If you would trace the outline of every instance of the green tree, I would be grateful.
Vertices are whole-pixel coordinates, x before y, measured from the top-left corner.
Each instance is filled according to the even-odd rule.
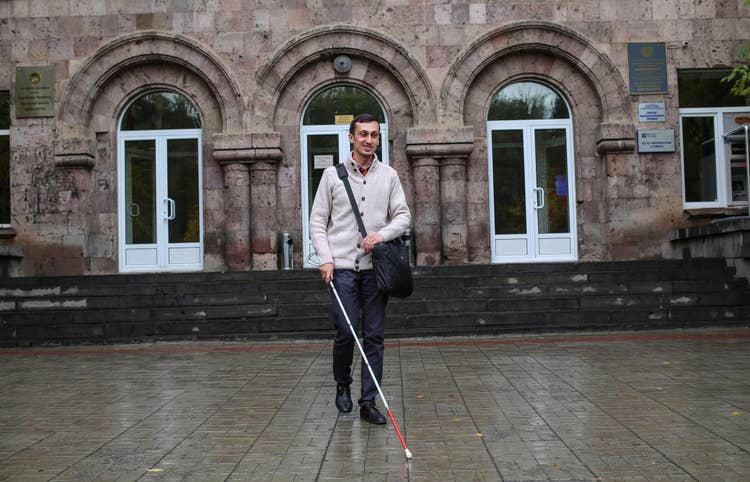
[[[750,44],[746,44],[738,53],[738,56],[741,60],[742,64],[733,68],[730,74],[723,78],[721,82],[731,82],[732,84],[730,91],[733,94],[747,98],[750,97]],[[745,0],[744,6],[750,6],[750,0]]]

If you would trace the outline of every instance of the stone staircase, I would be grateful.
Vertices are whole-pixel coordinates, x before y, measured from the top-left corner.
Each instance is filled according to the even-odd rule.
[[[670,327],[746,325],[750,322],[750,291],[746,278],[738,278],[723,259],[695,259],[616,262],[480,265],[415,269],[415,293],[409,298],[389,302],[387,336],[463,335],[534,331],[666,328]],[[315,269],[294,271],[117,275],[37,278],[6,278],[0,280],[0,345],[131,342],[160,339],[199,339],[222,338],[256,339],[331,338],[330,299]]]

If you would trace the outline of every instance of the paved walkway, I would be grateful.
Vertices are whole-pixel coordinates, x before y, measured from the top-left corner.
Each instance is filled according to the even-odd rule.
[[[726,331],[673,331],[424,340],[388,340],[384,390],[414,458],[408,463],[392,426],[369,426],[356,415],[339,415],[333,403],[329,343],[254,343],[196,342],[0,350],[0,480],[145,480],[376,480],[630,480],[750,480],[750,329]]]

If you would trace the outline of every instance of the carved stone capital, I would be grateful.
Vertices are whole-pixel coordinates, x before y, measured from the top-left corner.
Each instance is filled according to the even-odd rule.
[[[80,168],[90,170],[95,166],[95,155],[96,149],[94,140],[82,137],[74,137],[72,138],[63,138],[57,141],[55,152],[55,164],[56,168],[73,169]]]
[[[624,124],[618,123],[606,122],[598,125],[595,134],[597,154],[601,156],[614,152],[631,152],[635,150],[635,130],[633,124]]]
[[[473,128],[469,126],[456,127],[452,126],[432,126],[408,129],[406,137],[406,153],[412,160],[427,157],[436,159],[441,158],[464,158],[470,155],[474,148]]]
[[[220,163],[243,163],[266,162],[276,163],[282,159],[281,136],[279,132],[265,132],[263,133],[218,133],[213,135],[214,159]]]

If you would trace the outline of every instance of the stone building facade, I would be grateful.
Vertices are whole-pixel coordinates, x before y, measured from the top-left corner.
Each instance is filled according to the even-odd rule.
[[[62,275],[193,269],[209,271],[278,269],[281,232],[288,232],[294,241],[295,267],[310,265],[305,220],[312,173],[337,155],[312,153],[316,134],[334,136],[336,121],[308,129],[303,120],[307,109],[325,90],[345,85],[366,93],[381,107],[388,138],[384,160],[398,170],[414,215],[413,238],[417,264],[432,265],[518,261],[584,261],[671,257],[670,231],[742,210],[742,201],[692,206],[686,197],[679,84],[681,72],[731,68],[750,31],[750,9],[740,0],[577,0],[461,2],[391,0],[281,1],[239,0],[10,0],[0,2],[0,90],[9,93],[8,135],[8,220],[2,221],[0,247],[10,275]],[[199,113],[197,168],[197,237],[178,250],[160,235],[148,240],[153,251],[131,251],[130,219],[145,209],[122,192],[137,181],[127,139],[144,140],[123,128],[123,117],[140,97],[155,92],[171,92],[190,102]],[[515,84],[544,87],[568,114],[544,119],[489,118],[491,107],[501,91]],[[630,94],[628,45],[636,42],[662,44],[666,51],[667,91],[644,95]],[[51,65],[54,78],[54,114],[50,117],[18,117],[18,68]],[[558,132],[563,136],[555,152],[565,161],[552,181],[568,228],[552,229],[536,212],[551,195],[528,179],[541,173],[539,147]],[[148,166],[149,182],[165,184],[148,195],[155,225],[175,214],[170,192],[174,175],[157,163]],[[636,133],[643,128],[674,129],[675,152],[642,153],[636,149]],[[516,187],[524,224],[515,239],[502,230],[504,204]],[[655,123],[639,120],[639,109],[645,102],[664,106],[664,118]],[[521,170],[505,180],[501,156],[511,156],[515,145]],[[155,147],[162,137],[150,129]],[[170,232],[167,224],[154,232]]]

